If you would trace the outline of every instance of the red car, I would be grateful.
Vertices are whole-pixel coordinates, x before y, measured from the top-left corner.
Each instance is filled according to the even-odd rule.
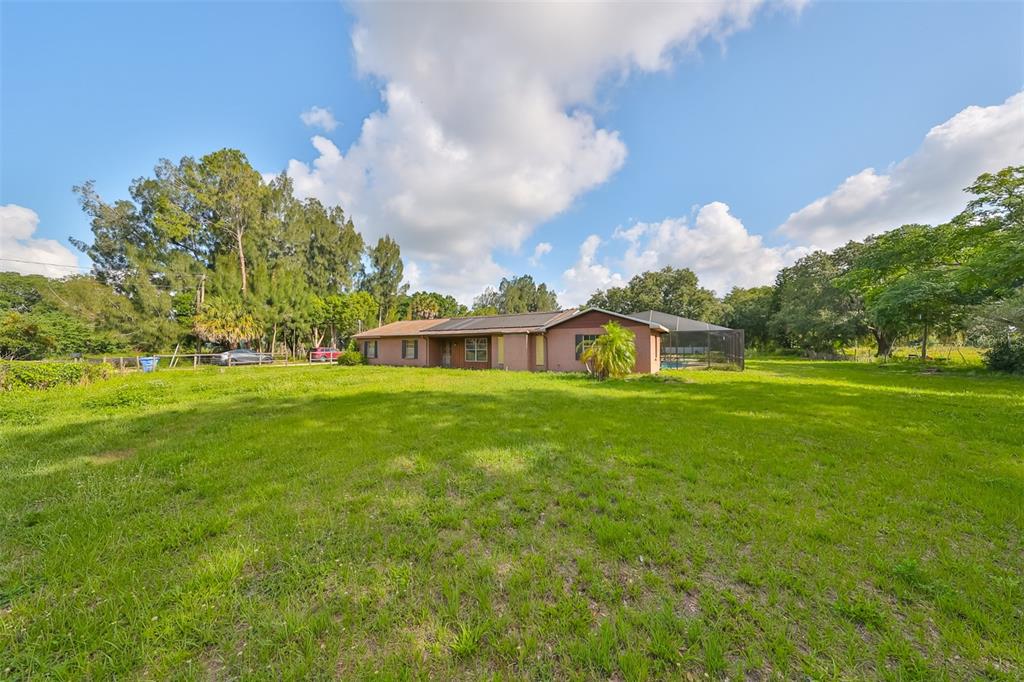
[[[341,354],[339,349],[332,347],[320,347],[313,349],[310,354],[310,362],[331,362],[336,361]]]

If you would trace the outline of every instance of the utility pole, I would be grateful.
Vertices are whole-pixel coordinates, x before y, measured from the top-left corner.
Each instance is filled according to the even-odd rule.
[[[204,272],[200,278],[199,286],[197,290],[196,301],[196,314],[200,313],[204,302],[205,294],[205,285],[206,275]]]
[[[197,316],[201,312],[205,296],[205,286],[206,274],[205,272],[201,275],[198,289],[197,287],[196,298],[195,312]],[[198,363],[198,356],[202,351],[202,341],[197,337],[197,354],[194,365]]]

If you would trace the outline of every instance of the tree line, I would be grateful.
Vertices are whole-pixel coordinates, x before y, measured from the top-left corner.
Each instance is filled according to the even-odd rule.
[[[935,225],[906,224],[830,251],[815,251],[780,271],[772,286],[733,289],[721,299],[700,285],[691,270],[668,268],[635,276],[626,286],[596,292],[587,304],[625,313],[653,309],[743,329],[748,346],[760,348],[794,348],[818,352],[834,352],[856,343],[870,343],[878,356],[888,356],[897,342],[917,341],[922,358],[927,356],[929,339],[937,338],[990,346],[1018,338],[1024,326],[1024,165],[981,175],[966,191],[971,196],[963,211],[945,224]]]
[[[487,288],[469,308],[442,292],[408,291],[399,243],[387,235],[369,245],[341,207],[329,207],[314,199],[297,199],[290,179],[284,173],[266,182],[239,150],[225,149],[197,158],[159,161],[151,176],[135,179],[129,187],[127,199],[105,202],[91,181],[72,188],[90,222],[92,241],[72,239],[71,243],[93,261],[92,273],[58,280],[0,272],[0,357],[25,359],[76,353],[109,353],[128,350],[154,352],[182,348],[245,346],[300,355],[313,346],[342,344],[359,330],[402,319],[429,319],[462,315],[525,312],[558,308],[553,292],[527,275],[503,279],[497,289]]]
[[[224,149],[202,157],[158,162],[152,175],[132,181],[127,198],[107,203],[89,182],[73,188],[90,222],[92,241],[70,240],[94,262],[91,274],[61,279],[0,273],[0,357],[24,359],[71,354],[245,346],[299,355],[316,345],[342,345],[360,330],[397,320],[558,310],[555,290],[528,275],[506,278],[465,305],[441,292],[407,290],[400,245],[387,234],[369,245],[342,209],[295,196],[290,179],[284,173],[266,182],[239,150]],[[984,346],[1018,335],[1024,324],[1024,167],[1012,167],[980,176],[966,191],[972,196],[961,213],[943,225],[904,225],[827,252],[815,251],[780,272],[772,286],[734,289],[721,298],[702,286],[691,269],[669,267],[636,275],[624,286],[595,292],[585,304],[625,313],[652,309],[745,330],[748,346],[833,352],[855,343],[871,343],[880,357],[888,355],[896,342],[918,341],[925,356],[929,338],[956,339]]]

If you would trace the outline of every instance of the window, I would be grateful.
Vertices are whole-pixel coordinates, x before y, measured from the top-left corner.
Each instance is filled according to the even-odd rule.
[[[587,349],[593,345],[598,335],[584,335],[578,334],[575,336],[576,346],[576,352],[575,356],[576,360],[580,360],[582,355]]]
[[[364,357],[370,359],[374,359],[378,357],[377,352],[377,340],[371,341],[364,341]]]
[[[402,342],[401,355],[402,359],[418,359],[418,340],[414,339],[403,339]]]
[[[467,338],[465,342],[465,362],[488,362],[489,339],[486,337],[478,338]]]

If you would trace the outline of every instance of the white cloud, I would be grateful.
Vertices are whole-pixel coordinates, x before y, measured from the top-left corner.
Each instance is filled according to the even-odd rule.
[[[724,295],[734,286],[750,287],[771,283],[779,270],[811,251],[811,247],[766,247],[761,236],[749,233],[741,221],[730,213],[729,205],[719,202],[713,202],[699,208],[691,224],[688,218],[669,218],[657,223],[637,223],[627,229],[616,229],[613,236],[627,244],[624,253],[611,262],[622,274],[597,261],[596,252],[602,241],[595,234],[588,237],[581,247],[579,261],[562,275],[564,289],[559,300],[566,306],[583,304],[594,290],[621,285],[635,274],[668,266],[692,269],[697,275],[701,285]]]
[[[540,242],[535,247],[533,254],[529,259],[530,265],[535,266],[539,265],[541,258],[552,251],[552,245],[547,242]]]
[[[919,148],[911,155],[880,173],[870,167],[848,178],[832,192],[790,215],[778,231],[789,238],[830,248],[908,223],[936,224],[946,221],[963,209],[969,198],[963,191],[980,174],[1024,162],[1024,92],[1011,96],[1002,104],[988,107],[970,106],[928,132]]]
[[[78,258],[72,251],[55,240],[32,237],[38,228],[39,216],[35,211],[15,204],[0,205],[0,271],[12,271],[24,274],[39,274],[56,278],[78,273]]]
[[[310,163],[292,159],[287,168],[298,193],[345,206],[371,240],[387,231],[397,238],[405,255],[419,263],[425,286],[448,289],[458,296],[470,296],[506,273],[491,257],[497,249],[517,250],[538,224],[566,210],[579,195],[609,179],[624,163],[627,149],[617,132],[600,128],[588,112],[600,83],[636,72],[668,69],[679,51],[691,50],[705,37],[720,39],[748,25],[759,3],[729,0],[722,2],[651,4],[642,9],[623,3],[365,3],[354,6],[357,22],[352,38],[360,72],[382,79],[383,109],[364,119],[359,138],[344,152],[322,136],[311,140],[319,155]]]
[[[600,289],[623,286],[627,281],[621,274],[612,271],[609,266],[598,261],[596,255],[598,249],[603,242],[598,235],[589,235],[579,248],[579,257],[575,264],[563,272],[562,279],[563,289],[558,292],[559,303],[564,308],[574,307],[583,304],[595,292]]]
[[[300,114],[300,118],[305,125],[313,127],[319,127],[327,132],[331,132],[336,128],[338,124],[330,109],[317,106],[313,106],[312,108]]]

